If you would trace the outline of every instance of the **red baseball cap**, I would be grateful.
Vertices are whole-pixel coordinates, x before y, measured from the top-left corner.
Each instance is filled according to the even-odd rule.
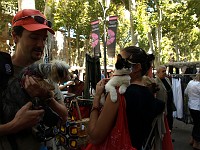
[[[38,10],[30,9],[24,9],[18,12],[17,13],[13,18],[12,21],[12,27],[19,26],[21,26],[25,28],[26,30],[31,31],[36,31],[42,29],[47,29],[50,33],[55,34],[54,30],[51,27],[51,22],[47,20],[45,16]]]

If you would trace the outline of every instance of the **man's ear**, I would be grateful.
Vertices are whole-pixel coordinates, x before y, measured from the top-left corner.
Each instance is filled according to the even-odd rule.
[[[12,35],[15,45],[18,41],[18,38],[17,34],[13,31],[12,30]]]

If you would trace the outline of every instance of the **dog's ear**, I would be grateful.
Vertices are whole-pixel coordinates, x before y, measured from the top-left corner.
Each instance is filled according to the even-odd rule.
[[[70,80],[71,78],[70,79],[70,74],[68,69],[70,68],[69,65],[66,64],[66,62],[59,60],[54,60],[52,63],[52,68],[51,79],[55,82],[65,82]]]

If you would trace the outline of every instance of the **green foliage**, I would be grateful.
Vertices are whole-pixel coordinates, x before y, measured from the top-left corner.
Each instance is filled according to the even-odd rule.
[[[198,34],[199,36],[199,29],[197,29],[198,22],[197,15],[195,15],[193,10],[191,9],[189,4],[193,3],[190,0],[190,3],[186,3],[186,1],[179,3],[174,3],[170,4],[166,1],[164,1],[163,4],[163,18],[162,22],[163,32],[163,37],[167,37],[167,38],[172,40],[173,42],[172,47],[177,47],[179,51],[179,54],[178,54],[180,58],[176,58],[176,60],[180,61],[181,60],[191,60],[190,52],[191,49],[195,49],[198,44],[199,46]],[[194,55],[195,58],[199,57],[198,55]],[[174,48],[174,52],[177,53],[176,49]],[[196,1],[193,4],[197,5]]]
[[[40,12],[44,12],[46,0],[35,0],[35,7],[36,9],[42,11]]]
[[[17,7],[17,2],[12,0],[1,0],[0,3],[0,20],[1,18],[0,27],[0,35],[4,30],[5,32],[5,27],[6,27],[9,22],[10,24],[12,19],[12,15],[15,11],[16,13]]]
[[[161,58],[161,62],[168,62],[173,58],[170,58],[176,55],[173,49],[173,41],[167,38],[168,37],[163,37],[162,40],[162,48],[163,48],[161,56],[163,56]]]
[[[138,45],[146,50],[148,50],[150,46],[148,33],[151,33],[153,39],[152,43],[154,46],[154,52],[156,55],[160,55],[160,63],[167,63],[172,56],[177,60],[182,61],[184,60],[191,61],[199,60],[200,44],[200,1],[198,0],[136,0],[136,11],[131,12],[133,16],[132,20],[129,20],[130,15],[126,12],[129,10],[129,0],[111,0],[110,8],[107,11],[106,16],[111,16],[115,15],[118,16],[117,43],[116,54],[124,47],[131,45],[130,21],[132,22],[134,31],[138,36]],[[68,50],[70,59],[76,63],[75,61],[83,61],[86,52],[92,53],[90,40],[91,26],[91,22],[98,19],[99,17],[103,18],[103,13],[101,5],[98,2],[98,0],[60,0],[59,2],[55,2],[55,0],[48,0],[48,6],[51,8],[47,15],[48,19],[52,20],[54,30],[60,30],[68,38],[68,31],[72,30],[71,35],[72,39],[66,39],[72,44],[72,48],[69,52]],[[12,16],[12,11],[5,15],[5,11],[8,10],[8,5],[10,10],[17,11],[17,0],[0,0],[0,16],[1,20],[0,25],[0,33],[5,30],[6,25],[11,22]],[[46,0],[35,0],[36,4],[36,8],[43,12],[45,11]],[[161,52],[158,51],[158,26],[161,26]],[[100,37],[103,37],[103,22],[100,20]]]

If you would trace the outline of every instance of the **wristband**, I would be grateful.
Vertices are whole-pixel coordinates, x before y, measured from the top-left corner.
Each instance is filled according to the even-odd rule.
[[[100,109],[100,108],[96,106],[93,106],[90,112],[95,111],[93,110],[97,110],[99,113]]]

